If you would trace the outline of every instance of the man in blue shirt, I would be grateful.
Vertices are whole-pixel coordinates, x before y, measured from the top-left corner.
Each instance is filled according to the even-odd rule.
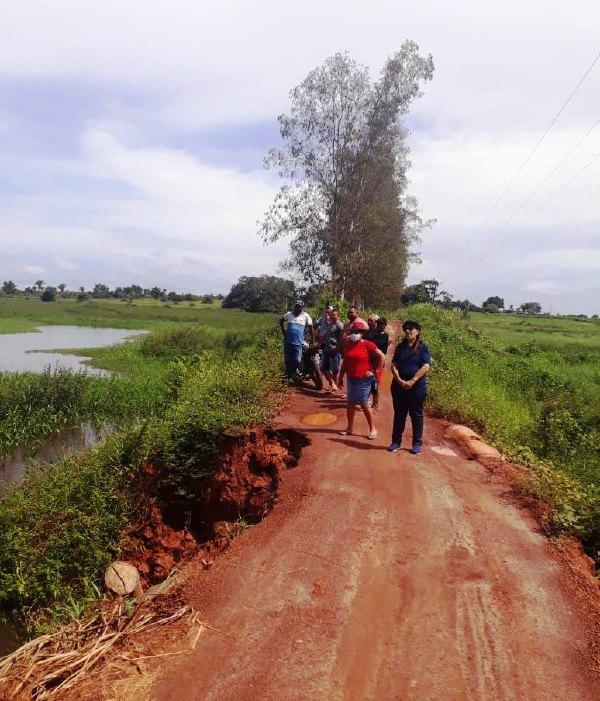
[[[309,314],[303,311],[303,303],[299,300],[294,303],[292,310],[288,312],[278,321],[284,338],[284,353],[285,373],[287,380],[293,380],[301,362],[302,358],[303,345],[305,341],[305,333],[308,327],[310,338],[310,343],[314,344],[314,329],[312,320]]]

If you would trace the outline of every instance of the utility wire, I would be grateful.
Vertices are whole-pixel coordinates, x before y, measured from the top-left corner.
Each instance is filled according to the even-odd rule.
[[[564,184],[559,188],[548,198],[541,205],[516,227],[517,230],[522,229],[535,217],[541,213],[557,196],[563,192],[578,178],[600,158],[600,152],[594,156],[582,167]],[[496,243],[500,243],[508,238],[509,234],[507,234],[499,239]]]
[[[518,207],[504,223],[489,236],[479,243],[473,251],[473,253],[479,251],[484,244],[489,240],[494,238],[499,234],[510,224],[523,208],[533,197],[536,193],[559,169],[577,149],[600,123],[600,116],[579,139],[563,157],[541,181],[537,183],[524,200],[522,200]],[[528,223],[533,215],[525,219]],[[581,172],[589,166],[585,166]],[[553,197],[560,193],[557,192]]]
[[[524,227],[532,218],[536,216],[551,203],[554,199],[571,185],[580,175],[594,164],[600,157],[600,152],[594,156],[562,186],[557,190],[536,210],[526,219],[522,222],[521,226]]]
[[[485,224],[492,213],[507,193],[531,159],[545,138],[574,96],[596,64],[600,59],[600,51],[595,57],[583,75],[564,101],[527,156],[521,164],[511,179],[489,209],[481,222],[476,228],[465,244],[465,248],[469,245],[477,233]]]

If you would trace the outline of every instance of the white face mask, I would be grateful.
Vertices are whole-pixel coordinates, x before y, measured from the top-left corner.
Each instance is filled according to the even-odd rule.
[[[359,341],[361,338],[362,337],[360,333],[353,333],[348,336],[350,341],[355,342]]]

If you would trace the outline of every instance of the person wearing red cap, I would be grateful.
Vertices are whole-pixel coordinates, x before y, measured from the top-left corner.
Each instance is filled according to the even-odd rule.
[[[342,389],[344,375],[348,376],[347,401],[347,428],[340,433],[344,435],[353,435],[355,413],[357,405],[361,408],[366,417],[369,428],[368,439],[374,439],[378,437],[374,424],[372,411],[368,403],[374,376],[373,366],[377,369],[383,366],[385,356],[372,341],[364,340],[363,336],[369,329],[368,325],[364,320],[356,318],[352,321],[347,334],[344,349],[344,357],[338,378],[338,386]]]

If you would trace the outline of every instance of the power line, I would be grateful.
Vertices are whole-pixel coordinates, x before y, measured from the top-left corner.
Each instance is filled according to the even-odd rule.
[[[594,156],[566,183],[557,190],[536,210],[526,219],[522,222],[521,226],[524,227],[532,218],[536,216],[560,194],[570,186],[580,175],[594,164],[600,157],[600,152]]]
[[[489,209],[481,222],[476,228],[464,246],[466,248],[471,242],[480,229],[484,226],[492,212],[493,212],[529,162],[545,138],[574,96],[596,64],[600,59],[600,51],[588,67],[583,75],[556,112],[552,119],[534,145],[511,179]]]
[[[504,223],[489,236],[479,243],[473,252],[479,251],[485,243],[499,234],[510,224],[523,208],[532,198],[535,194],[559,169],[577,149],[600,123],[600,116],[588,129],[562,158],[542,180],[536,184],[524,200],[522,200],[518,207]],[[525,221],[528,221],[532,218],[530,217]]]
[[[600,153],[595,155],[582,167],[565,183],[559,188],[540,206],[518,225],[517,229],[524,229],[527,224],[535,217],[541,213],[557,196],[563,192],[584,172],[594,164],[600,157]],[[506,235],[495,242],[500,243],[506,239],[509,235]]]

